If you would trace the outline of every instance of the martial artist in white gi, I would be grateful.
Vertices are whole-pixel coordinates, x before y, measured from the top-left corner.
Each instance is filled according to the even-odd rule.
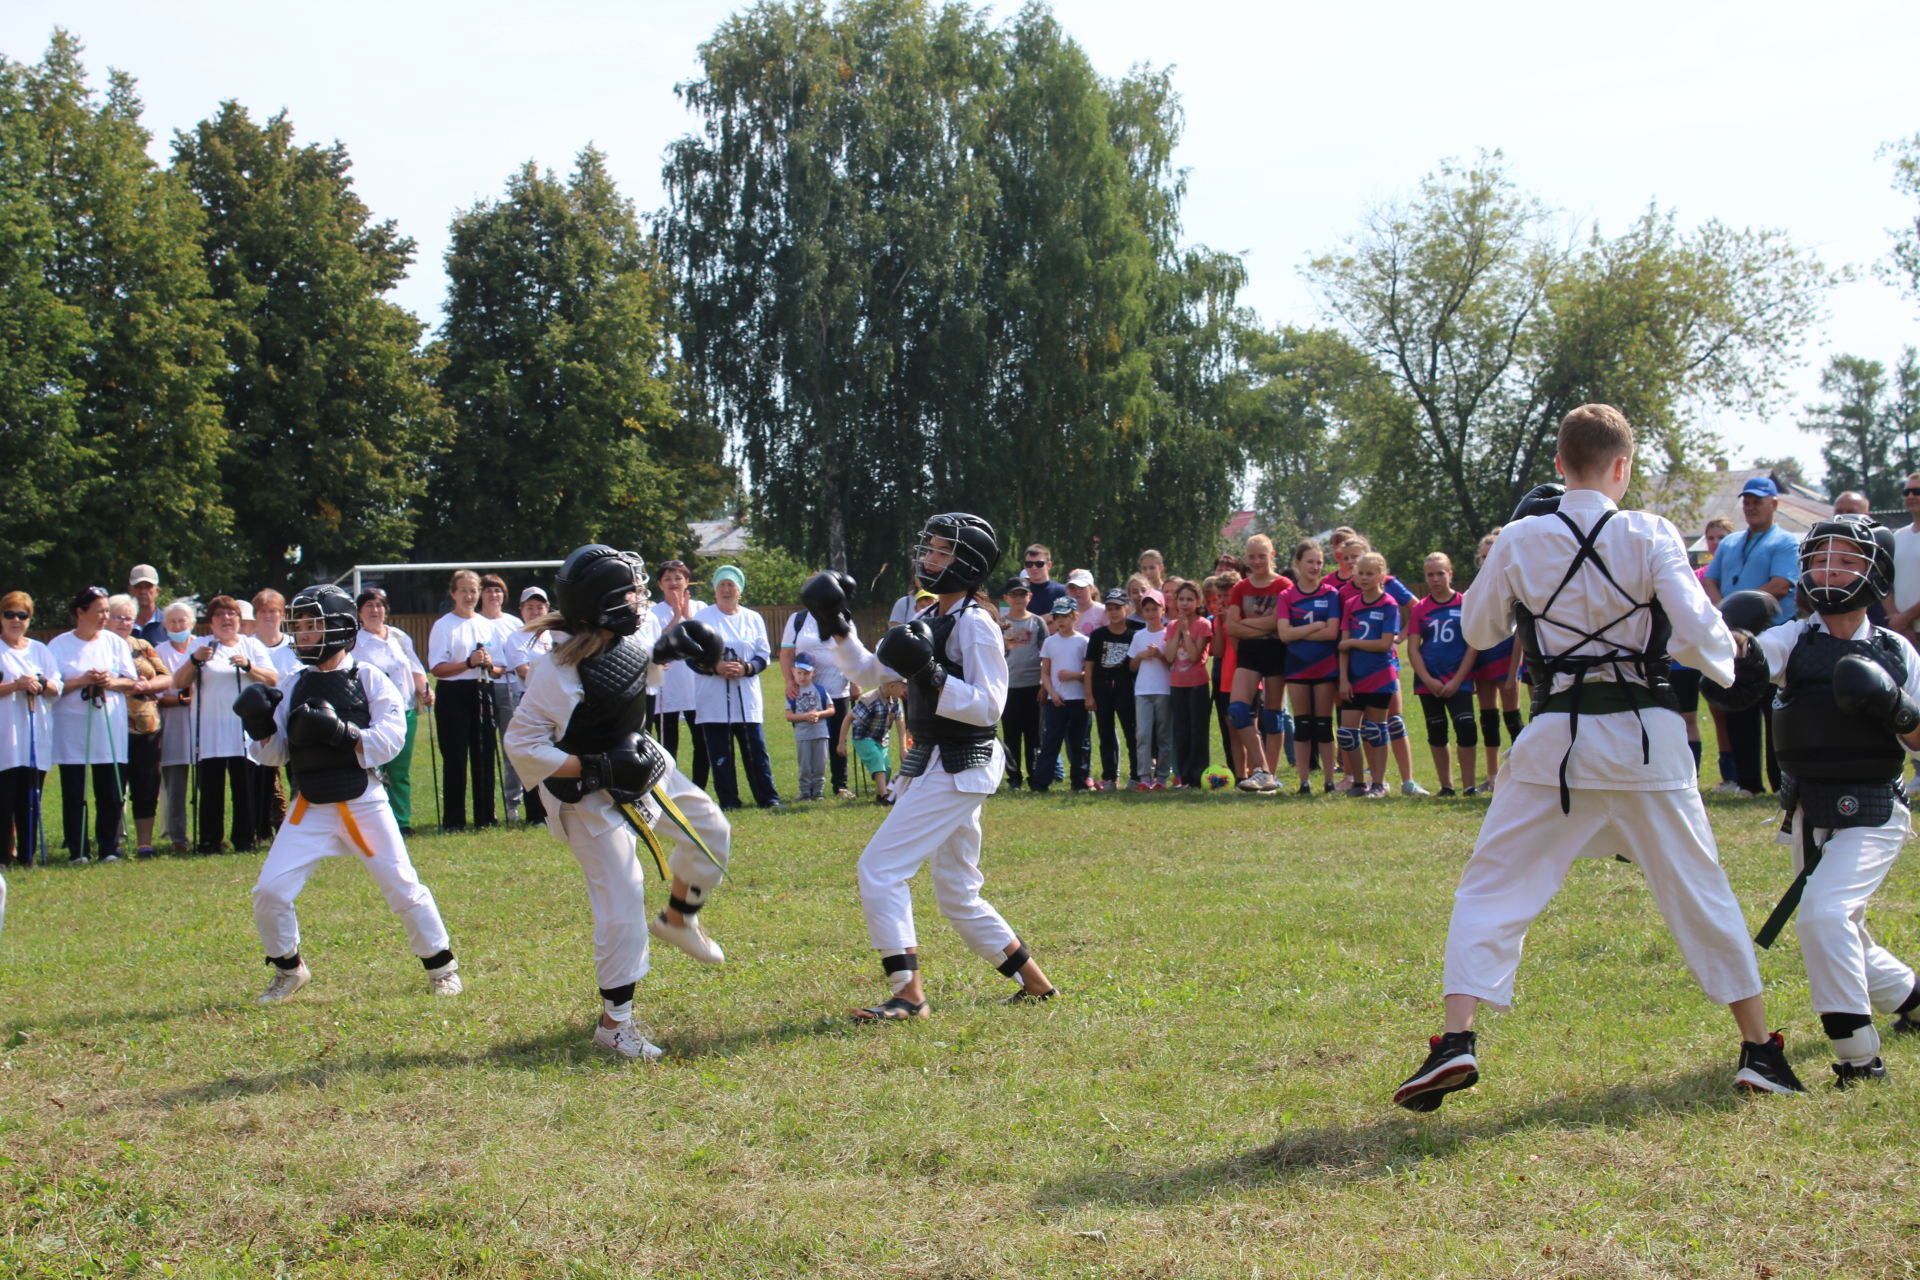
[[[859,858],[858,875],[864,916],[892,993],[885,1003],[853,1011],[856,1019],[889,1021],[925,1017],[929,1011],[922,987],[909,881],[923,864],[930,864],[937,907],[971,950],[1022,985],[1008,1002],[1046,1000],[1057,992],[1000,913],[980,896],[981,803],[1000,785],[1005,763],[995,732],[1008,691],[1008,670],[997,616],[975,596],[1000,554],[992,528],[980,517],[957,513],[933,516],[923,526],[913,560],[919,583],[939,598],[912,622],[889,630],[871,654],[861,643],[845,610],[850,582],[836,573],[815,575],[801,593],[831,654],[849,681],[870,688],[898,676],[907,683],[906,724],[914,744],[903,760],[892,809]]]
[[[407,930],[413,954],[420,959],[433,995],[457,995],[462,987],[448,933],[432,895],[415,873],[377,770],[398,752],[406,737],[402,696],[382,672],[351,657],[360,624],[352,598],[330,583],[301,590],[288,608],[293,641],[303,665],[281,688],[249,683],[234,704],[248,736],[247,753],[256,763],[272,768],[288,765],[300,792],[274,837],[253,892],[255,921],[273,976],[259,1003],[276,1003],[295,995],[312,977],[302,957],[294,902],[320,860],[349,855],[365,867]]]
[[[1912,968],[1874,941],[1866,926],[1866,909],[1910,834],[1910,815],[1900,784],[1908,748],[1920,748],[1920,656],[1903,636],[1869,622],[1867,610],[1892,591],[1894,543],[1891,531],[1858,514],[1815,523],[1801,543],[1799,588],[1817,614],[1741,639],[1764,658],[1767,677],[1782,687],[1770,715],[1784,777],[1780,800],[1789,813],[1789,831],[1781,838],[1793,845],[1795,881],[1758,938],[1768,947],[1798,903],[1797,927],[1812,1003],[1834,1048],[1836,1088],[1885,1077],[1874,1011],[1895,1013],[1895,1033],[1920,1032],[1920,991]]]
[[[652,661],[680,661],[710,673],[721,654],[721,638],[701,622],[684,621],[659,639],[658,625],[644,605],[646,578],[640,557],[598,543],[576,548],[559,569],[552,598],[553,612],[528,625],[556,636],[551,652],[533,659],[523,696],[504,739],[509,762],[525,785],[544,788],[548,831],[570,847],[583,872],[594,920],[594,955],[602,1012],[592,1038],[596,1045],[628,1059],[658,1060],[664,1052],[632,1017],[635,986],[649,971],[649,934],[679,948],[699,963],[722,964],[725,953],[705,932],[698,915],[724,874],[730,848],[730,826],[716,804],[686,778],[643,728],[647,703],[647,674]],[[644,891],[654,858],[640,859],[638,823],[672,839],[667,864],[672,877],[666,908],[648,918]]]
[[[1560,427],[1556,465],[1567,484],[1564,497],[1522,501],[1468,593],[1462,622],[1471,647],[1489,650],[1518,628],[1535,688],[1536,715],[1516,741],[1456,895],[1444,956],[1444,1034],[1431,1038],[1428,1059],[1396,1091],[1395,1102],[1416,1112],[1436,1110],[1448,1094],[1478,1080],[1473,1021],[1478,1004],[1509,1007],[1526,930],[1557,891],[1575,858],[1621,854],[1636,862],[1695,979],[1713,1002],[1730,1006],[1743,1040],[1734,1085],[1759,1092],[1800,1092],[1779,1036],[1767,1033],[1760,978],[1742,913],[1718,858],[1680,716],[1666,686],[1667,651],[1722,685],[1733,683],[1734,640],[1694,576],[1675,527],[1664,518],[1616,506],[1630,480],[1634,436],[1625,416],[1609,405],[1584,405],[1568,414]]]

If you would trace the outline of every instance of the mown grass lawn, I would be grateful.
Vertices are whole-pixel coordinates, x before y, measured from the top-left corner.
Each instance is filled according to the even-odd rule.
[[[637,1006],[672,1056],[653,1068],[614,1062],[587,1043],[595,1001],[581,878],[567,850],[536,829],[415,840],[413,855],[452,927],[468,990],[455,1001],[430,999],[397,922],[350,861],[325,865],[300,903],[314,985],[285,1008],[254,1007],[264,981],[247,901],[258,858],[232,855],[14,875],[0,963],[0,1275],[940,1277],[1911,1275],[1920,1252],[1920,1045],[1889,1044],[1887,1085],[1835,1095],[1791,934],[1761,961],[1772,1010],[1815,1097],[1746,1101],[1732,1093],[1732,1022],[1698,996],[1631,865],[1583,861],[1533,933],[1515,1012],[1482,1020],[1483,1085],[1418,1118],[1386,1102],[1433,1030],[1448,897],[1485,807],[1481,802],[1058,794],[991,799],[986,810],[988,893],[1033,945],[1066,997],[1036,1009],[998,1007],[1010,984],[961,949],[921,895],[925,966],[936,1017],[916,1025],[854,1027],[844,1010],[884,994],[860,924],[852,863],[881,811],[854,800],[737,815],[734,872],[707,916],[730,961],[716,972],[660,951]],[[1756,925],[1785,880],[1764,801],[1713,804],[1725,861]],[[1920,873],[1899,866],[1873,912],[1876,933],[1898,953],[1920,957]]]

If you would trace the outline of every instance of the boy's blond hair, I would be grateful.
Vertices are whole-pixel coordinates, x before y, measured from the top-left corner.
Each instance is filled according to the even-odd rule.
[[[1585,404],[1569,412],[1561,422],[1557,447],[1563,471],[1585,477],[1592,475],[1610,466],[1617,458],[1631,454],[1636,446],[1634,432],[1623,413],[1613,406],[1602,404]]]

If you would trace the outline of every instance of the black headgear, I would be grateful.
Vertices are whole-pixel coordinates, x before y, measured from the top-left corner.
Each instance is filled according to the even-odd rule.
[[[594,625],[619,635],[631,634],[639,627],[640,607],[648,581],[643,560],[638,554],[595,543],[579,547],[566,558],[555,579],[552,604],[571,629]]]
[[[361,629],[354,601],[342,588],[333,584],[318,584],[299,591],[288,605],[288,622],[297,656],[303,664],[315,665],[353,646]],[[310,631],[304,635],[297,624],[304,619],[318,619],[322,625],[317,637]]]
[[[921,587],[937,594],[977,590],[986,580],[1001,554],[991,525],[980,517],[964,513],[947,513],[929,517],[923,525],[910,559]],[[933,551],[932,540],[938,538],[951,544],[952,560],[946,567],[930,573],[922,566]]]
[[[1844,514],[1814,523],[1805,536],[1799,549],[1799,585],[1820,615],[1839,614],[1866,608],[1891,594],[1894,569],[1893,532],[1861,514]],[[1816,564],[1823,566],[1830,551],[1844,551],[1860,555],[1867,560],[1866,572],[1852,575],[1844,582],[1816,585],[1813,574]]]

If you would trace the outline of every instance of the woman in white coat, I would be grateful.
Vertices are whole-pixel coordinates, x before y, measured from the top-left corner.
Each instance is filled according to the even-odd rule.
[[[48,646],[27,636],[34,610],[33,600],[23,591],[13,591],[0,598],[0,848],[5,854],[0,863],[9,866],[30,865],[42,850],[40,804],[45,776],[54,761],[50,707],[61,691],[57,668]]]
[[[74,628],[54,639],[48,646],[60,676],[62,692],[54,707],[54,758],[60,769],[64,836],[72,865],[86,865],[94,855],[113,862],[119,855],[128,737],[127,694],[137,684],[132,652],[124,640],[107,628],[109,592],[93,585],[80,592],[68,605]],[[94,844],[87,844],[87,784],[89,771],[92,780]]]

